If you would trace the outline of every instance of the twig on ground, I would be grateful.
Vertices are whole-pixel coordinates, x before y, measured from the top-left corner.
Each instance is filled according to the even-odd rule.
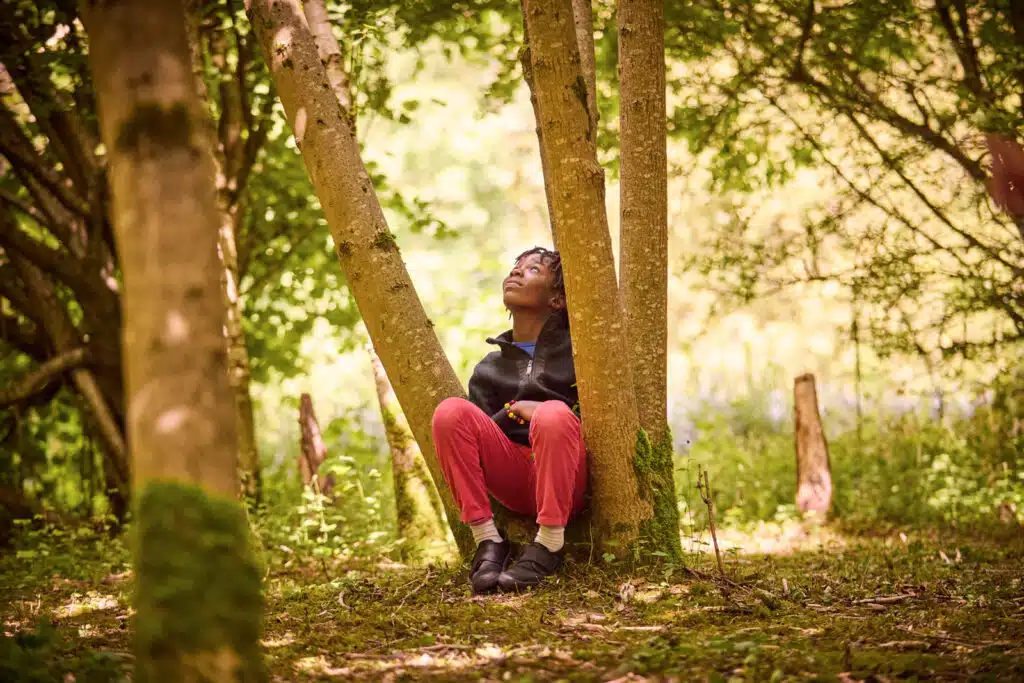
[[[697,488],[703,502],[707,505],[710,532],[712,537],[718,568],[722,578],[728,580],[722,559],[717,537],[717,533],[714,515],[714,508],[707,470],[698,465],[698,483]]]

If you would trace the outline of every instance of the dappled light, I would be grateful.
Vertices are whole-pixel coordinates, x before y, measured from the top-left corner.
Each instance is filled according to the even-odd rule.
[[[6,0],[0,15],[0,681],[457,681],[570,682],[1024,680],[1024,29],[1016,2],[861,3],[621,0],[410,2],[311,0],[126,0],[103,3]]]

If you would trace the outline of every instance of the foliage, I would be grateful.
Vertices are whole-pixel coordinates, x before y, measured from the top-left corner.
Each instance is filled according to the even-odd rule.
[[[1019,101],[1024,89],[1024,27],[1013,23],[1014,10],[1002,1],[855,3],[832,5],[793,0],[779,3],[715,2],[674,3],[668,10],[668,51],[678,65],[670,81],[675,103],[669,126],[708,167],[707,189],[720,195],[726,216],[687,258],[687,265],[725,295],[749,302],[801,283],[839,282],[864,339],[881,351],[920,354],[932,363],[960,356],[993,362],[1024,336],[1024,294],[1019,287],[1024,266],[1024,243],[1008,217],[995,211],[987,195],[982,131],[1021,132],[1024,127]],[[784,211],[763,205],[773,190],[787,193]],[[800,202],[814,187],[825,190],[821,200]]]
[[[1014,430],[1015,415],[983,406],[971,417],[951,418],[943,424],[916,412],[889,419],[868,417],[860,437],[854,429],[831,435],[826,421],[834,489],[832,516],[845,525],[873,529],[890,525],[944,525],[971,528],[1024,524],[1024,434]],[[756,402],[738,402],[731,411],[716,411],[697,420],[698,435],[690,453],[677,464],[679,490],[688,492],[682,500],[684,527],[703,529],[704,512],[694,490],[697,462],[707,468],[716,494],[716,505],[726,524],[750,527],[766,520],[783,521],[799,516],[795,507],[796,479],[792,424],[788,421],[775,425],[760,417]],[[755,429],[743,428],[753,420],[759,421]]]

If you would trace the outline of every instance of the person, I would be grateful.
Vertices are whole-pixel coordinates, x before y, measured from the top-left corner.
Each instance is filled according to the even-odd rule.
[[[436,408],[432,423],[434,443],[444,476],[460,509],[462,521],[469,524],[477,547],[470,569],[470,583],[476,595],[496,590],[515,591],[537,585],[561,566],[565,525],[583,507],[587,481],[587,460],[579,416],[574,412],[578,399],[560,254],[537,246],[521,254],[503,283],[503,302],[511,316],[512,328],[487,342],[498,346],[476,366],[469,384],[469,400],[449,397]],[[534,541],[525,546],[513,565],[512,545],[495,526],[488,494],[513,512],[534,517],[540,528]]]

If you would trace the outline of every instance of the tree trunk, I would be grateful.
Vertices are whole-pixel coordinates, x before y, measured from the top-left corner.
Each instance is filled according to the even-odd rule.
[[[572,0],[572,7],[576,40],[580,58],[580,68],[586,85],[587,99],[587,111],[593,137],[596,141],[597,122],[599,117],[596,100],[596,59],[591,0]]]
[[[247,0],[247,8],[313,184],[321,201],[343,270],[372,341],[386,369],[441,496],[448,519],[461,552],[467,556],[475,548],[467,526],[458,522],[459,514],[443,477],[432,442],[431,419],[436,406],[447,397],[465,395],[416,293],[359,154],[358,145],[348,125],[345,113],[336,99],[297,0]]]
[[[678,511],[674,481],[673,448],[667,417],[667,307],[668,291],[667,160],[666,93],[664,41],[664,0],[619,0],[617,10],[619,37],[620,127],[620,285],[627,314],[634,385],[640,424],[651,441],[653,457],[650,487],[657,515],[678,529]],[[676,532],[673,547],[681,553]]]
[[[259,505],[261,497],[261,468],[251,391],[251,367],[243,325],[243,306],[240,296],[236,236],[242,213],[241,207],[237,205],[229,207],[221,206],[218,248],[221,264],[221,291],[225,302],[226,314],[225,332],[230,383],[233,390],[238,452],[238,467],[242,495],[252,503]]]
[[[259,643],[262,609],[260,573],[253,556],[244,509],[237,500],[235,417],[223,333],[225,321],[217,246],[218,219],[213,162],[203,130],[203,116],[190,71],[182,0],[136,0],[86,4],[83,19],[90,35],[90,59],[100,115],[101,135],[108,154],[113,220],[124,281],[124,348],[129,442],[137,491],[135,679],[142,681],[261,681],[266,679]]]
[[[334,485],[334,476],[321,477],[318,471],[319,467],[327,458],[327,449],[322,436],[310,395],[304,392],[300,398],[300,411],[299,420],[301,435],[299,462],[299,470],[303,487],[313,487],[316,492],[329,496]]]
[[[241,168],[245,155],[242,134],[244,114],[237,75],[227,67],[228,40],[223,30],[207,43],[215,66],[220,72],[221,118],[218,127],[207,117],[203,121],[210,149],[214,150],[218,210],[219,214],[218,251],[221,262],[221,288],[226,311],[226,321],[224,333],[229,365],[229,378],[233,390],[238,451],[237,464],[241,496],[258,506],[261,496],[261,468],[251,392],[251,366],[243,327],[244,309],[239,290],[240,275],[237,248],[237,237],[244,215],[239,178],[248,174],[248,169]],[[209,108],[209,92],[205,81],[203,41],[203,0],[186,0],[186,26],[192,71],[197,93],[204,106]]]
[[[800,511],[826,514],[831,504],[832,486],[828,449],[820,418],[814,378],[813,374],[805,374],[795,378],[794,390],[796,463],[797,463],[797,492],[796,501]]]
[[[649,443],[640,437],[630,361],[607,363],[607,349],[626,348],[628,341],[622,302],[617,283],[604,199],[604,172],[597,162],[594,132],[589,119],[586,87],[581,71],[570,0],[551,2],[523,1],[530,42],[531,61],[541,115],[542,139],[549,163],[555,222],[559,231],[559,247],[562,254],[584,434],[591,456],[595,539],[604,547],[624,552],[639,539],[652,535],[653,509],[639,491],[637,472],[650,460]]]
[[[330,85],[348,120],[353,136],[355,136],[355,116],[349,74],[345,67],[343,55],[333,32],[324,0],[304,0],[303,11],[313,35],[318,53],[323,61]]]
[[[397,522],[398,537],[403,541],[400,547],[401,556],[404,561],[421,560],[428,555],[432,545],[445,542],[445,531],[441,501],[430,479],[428,470],[407,422],[402,412],[382,364],[371,346],[369,351],[382,418],[391,454]]]
[[[581,58],[581,68],[587,88],[587,99],[588,115],[592,128],[596,131],[598,116],[596,101],[596,63],[592,16],[590,0],[573,0],[573,11],[576,39]],[[549,179],[551,175],[545,148],[541,123],[542,117],[536,91],[531,58],[530,39],[524,10],[523,19],[524,43],[519,58],[525,81],[530,92],[530,99],[536,123],[536,132],[538,139],[546,199],[552,236],[552,243],[557,250],[559,242],[557,227],[554,220],[553,198]]]

